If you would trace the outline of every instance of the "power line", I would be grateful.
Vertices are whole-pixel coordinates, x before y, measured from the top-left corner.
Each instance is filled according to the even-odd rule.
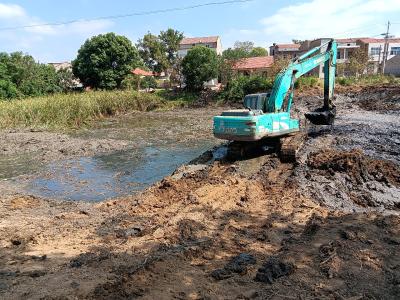
[[[230,1],[210,2],[206,3],[188,6],[162,9],[147,11],[128,13],[130,14],[113,15],[87,19],[76,19],[62,22],[58,22],[35,24],[26,25],[11,27],[6,27],[0,28],[0,31],[13,30],[23,29],[36,27],[51,26],[58,26],[84,22],[89,22],[103,20],[117,19],[130,17],[137,16],[141,16],[157,14],[179,11],[189,10],[203,7],[212,6],[232,4],[251,2],[255,0],[232,0]]]
[[[343,36],[345,34],[353,34],[362,31],[366,29],[375,28],[378,24],[375,24],[371,25],[370,23],[370,25],[359,27],[354,28],[340,33],[335,33],[330,36],[334,37]],[[384,26],[381,24],[378,25],[380,26]]]

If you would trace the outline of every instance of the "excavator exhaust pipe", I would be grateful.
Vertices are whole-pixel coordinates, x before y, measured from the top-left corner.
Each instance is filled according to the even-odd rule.
[[[333,125],[336,114],[336,108],[334,107],[331,109],[327,109],[323,107],[312,112],[309,112],[305,114],[306,119],[310,121],[312,124],[317,125]]]

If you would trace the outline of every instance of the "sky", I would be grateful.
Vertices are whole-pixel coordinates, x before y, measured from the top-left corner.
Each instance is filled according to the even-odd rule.
[[[289,43],[294,39],[312,39],[320,37],[346,38],[351,37],[377,37],[386,30],[386,24],[388,20],[392,23],[390,30],[391,34],[400,37],[400,0],[299,0],[295,1],[279,0],[253,0],[248,2],[213,6],[207,6],[195,9],[114,19],[105,19],[78,22],[57,26],[45,26],[25,28],[14,28],[28,25],[91,19],[100,17],[134,13],[188,6],[213,2],[220,2],[224,0],[144,0],[70,0],[66,1],[42,0],[25,0],[4,2],[0,0],[0,52],[22,51],[31,55],[40,62],[57,62],[73,60],[84,41],[92,36],[103,33],[112,32],[126,36],[134,43],[147,32],[157,34],[162,30],[173,28],[183,32],[187,37],[220,35],[224,49],[232,46],[235,41],[253,41],[256,46],[268,47],[274,43]]]

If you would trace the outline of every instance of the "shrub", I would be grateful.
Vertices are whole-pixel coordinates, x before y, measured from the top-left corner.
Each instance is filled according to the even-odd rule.
[[[22,100],[0,101],[0,128],[15,127],[19,126],[28,127],[46,127],[57,128],[80,127],[100,118],[110,116],[135,110],[142,111],[147,111],[152,110],[162,105],[163,101],[159,96],[152,94],[127,91],[115,91],[111,92],[103,91],[53,95],[44,97],[30,98]]]
[[[300,77],[295,83],[295,88],[298,89],[309,88],[316,87],[319,85],[319,81],[317,77],[310,76],[308,77]]]
[[[273,84],[271,79],[262,76],[256,75],[251,76],[239,76],[231,80],[226,86],[225,90],[222,92],[221,97],[227,100],[241,100],[245,95],[254,93],[265,92],[271,89]]]
[[[153,89],[157,88],[157,82],[155,78],[151,76],[147,76],[147,77],[141,79],[140,84],[141,88],[146,89]]]

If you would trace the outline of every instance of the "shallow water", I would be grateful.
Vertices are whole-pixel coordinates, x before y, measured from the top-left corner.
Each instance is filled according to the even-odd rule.
[[[44,163],[37,159],[35,153],[11,156],[0,156],[0,180],[6,180],[13,187],[12,191],[24,193],[46,198],[79,201],[101,201],[106,199],[129,195],[142,190],[172,173],[177,167],[190,161],[220,142],[212,137],[212,115],[217,112],[175,111],[177,112],[157,112],[134,114],[124,117],[106,120],[97,124],[92,128],[69,133],[74,137],[82,139],[106,139],[135,142],[127,150],[93,156],[77,157]]]
[[[65,160],[50,164],[45,167],[45,171],[29,182],[26,188],[31,194],[46,198],[71,200],[98,201],[128,195],[144,189],[155,182],[172,173],[177,167],[199,155],[211,146],[209,142],[205,141],[192,146],[180,144],[168,147],[164,146],[160,147],[144,147],[137,150],[128,150],[111,154]]]

